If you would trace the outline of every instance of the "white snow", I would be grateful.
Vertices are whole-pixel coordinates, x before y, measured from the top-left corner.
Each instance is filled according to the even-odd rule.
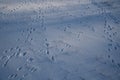
[[[61,0],[6,0],[0,0],[0,80],[120,80],[120,9],[119,0]]]

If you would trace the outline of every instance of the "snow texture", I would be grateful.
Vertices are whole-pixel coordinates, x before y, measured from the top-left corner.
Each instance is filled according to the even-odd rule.
[[[120,0],[0,0],[0,80],[120,80]]]

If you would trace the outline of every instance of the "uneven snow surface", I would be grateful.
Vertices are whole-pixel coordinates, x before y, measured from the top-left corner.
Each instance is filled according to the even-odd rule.
[[[0,0],[0,80],[120,80],[120,0]]]

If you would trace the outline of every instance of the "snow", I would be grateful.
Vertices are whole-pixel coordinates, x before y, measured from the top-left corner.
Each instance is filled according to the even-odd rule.
[[[120,80],[120,9],[119,0],[61,0],[6,0],[0,0],[0,80]]]

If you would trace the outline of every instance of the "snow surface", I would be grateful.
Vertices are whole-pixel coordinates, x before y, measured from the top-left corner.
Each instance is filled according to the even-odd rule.
[[[120,0],[0,0],[0,80],[120,80]]]

